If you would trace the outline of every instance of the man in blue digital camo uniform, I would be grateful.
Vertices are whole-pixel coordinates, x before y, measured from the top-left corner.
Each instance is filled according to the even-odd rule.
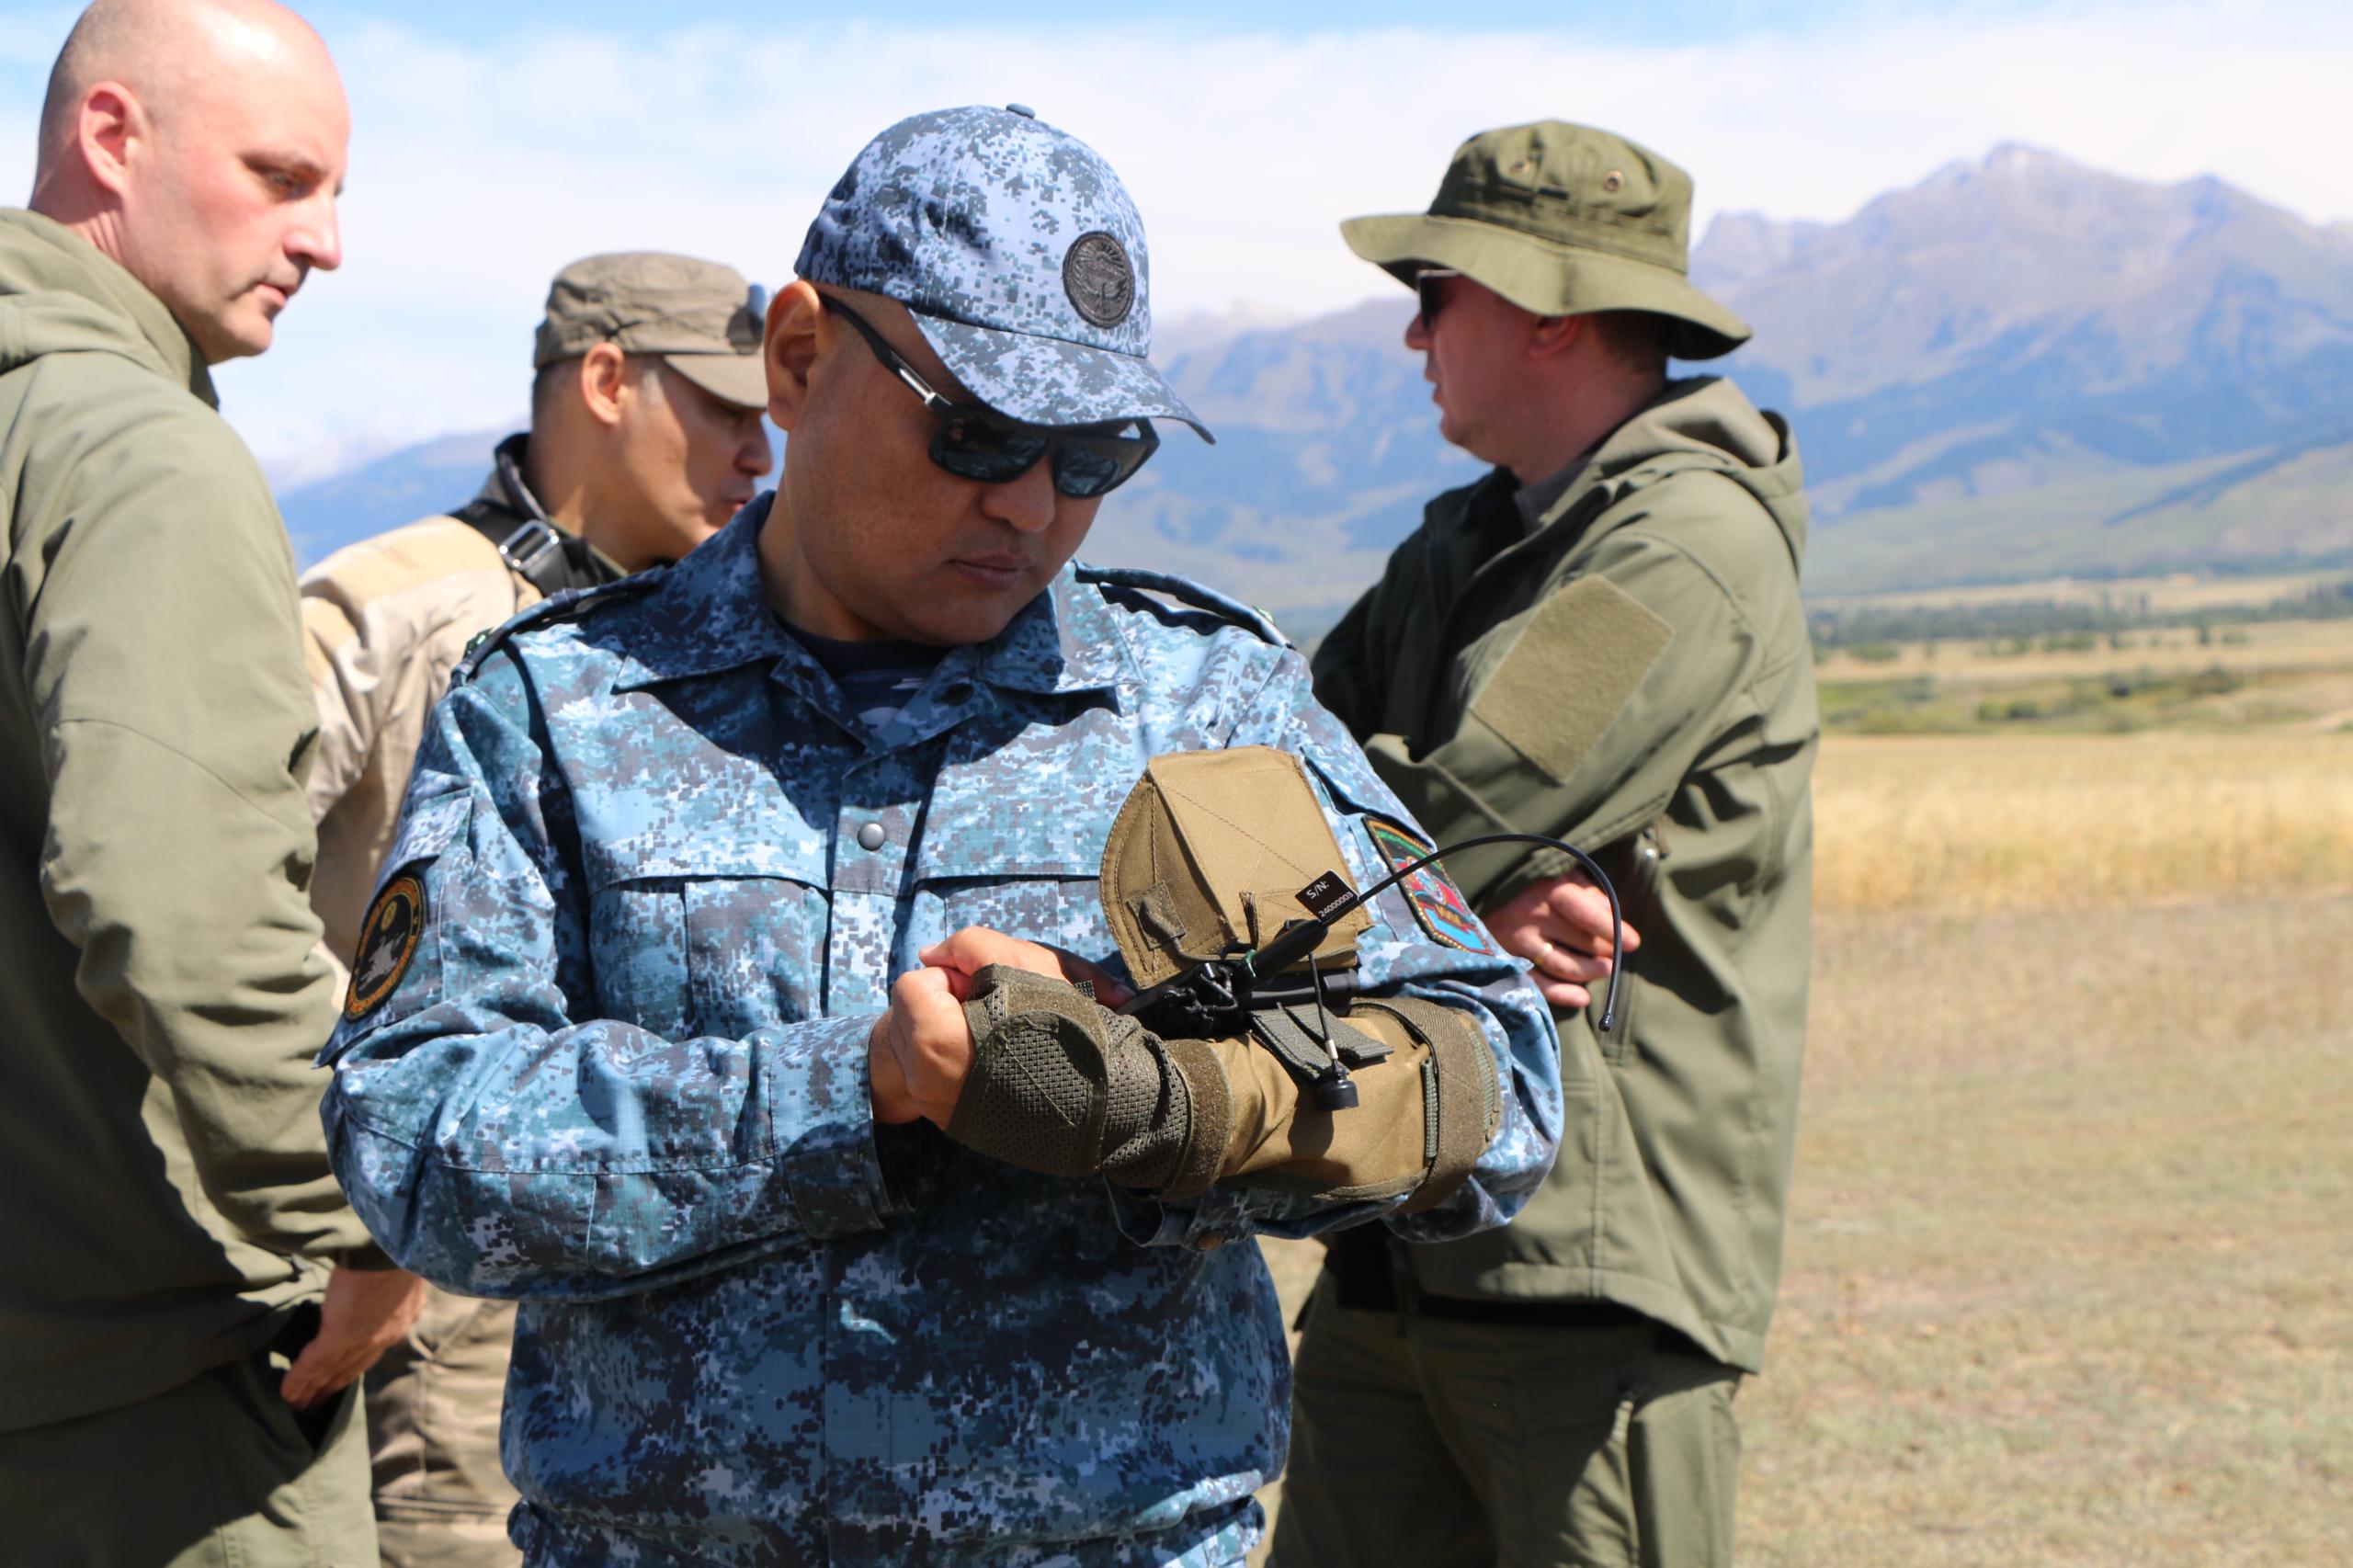
[[[1412,824],[1310,692],[1306,665],[1252,612],[1172,579],[1070,565],[1100,500],[1154,449],[1153,416],[1198,422],[1152,367],[1142,228],[1110,167],[1025,109],[961,108],[909,119],[870,142],[830,194],[765,328],[771,415],[790,437],[783,482],[677,566],[534,608],[470,654],[436,716],[356,959],[325,1113],[338,1173],[389,1252],[449,1289],[521,1299],[503,1454],[522,1497],[510,1529],[530,1562],[1057,1564],[1239,1563],[1262,1529],[1252,1493],[1280,1469],[1290,1385],[1281,1326],[1253,1232],[1293,1235],[1377,1214],[1402,1234],[1435,1239],[1504,1221],[1540,1179],[1560,1135],[1555,1040],[1544,1005],[1477,925],[1447,920],[1449,887],[1424,874],[1336,926],[1315,961],[1333,981],[1328,1013],[1301,987],[1227,1037],[1179,1038],[1098,1006],[1300,916],[1326,870],[1367,889],[1411,846]],[[1361,1103],[1327,1111],[1292,1069],[1351,1062]]]

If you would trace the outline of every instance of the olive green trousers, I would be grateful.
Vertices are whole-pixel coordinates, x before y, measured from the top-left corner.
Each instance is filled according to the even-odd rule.
[[[516,1317],[515,1302],[464,1298],[434,1288],[408,1336],[379,1360],[367,1378],[367,1403],[375,1506],[383,1568],[517,1568],[522,1553],[508,1542],[506,1521],[518,1495],[502,1470],[498,1432]]]
[[[1641,1320],[1602,1326],[1501,1325],[1337,1307],[1328,1278],[1310,1300],[1296,1369],[1293,1436],[1268,1568],[1531,1568],[1559,1564],[1616,1568],[1718,1568],[1730,1563],[1739,1438],[1733,1404],[1741,1374]]]
[[[277,1392],[289,1361],[284,1354],[266,1350],[210,1370],[171,1391],[131,1404],[0,1436],[0,1559],[17,1568],[374,1568],[377,1562],[360,1392],[354,1386],[320,1411],[300,1418]]]

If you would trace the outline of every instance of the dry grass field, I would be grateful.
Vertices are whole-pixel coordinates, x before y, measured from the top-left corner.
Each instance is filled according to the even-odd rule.
[[[1832,733],[1917,735],[2067,732],[2090,734],[2254,728],[2353,731],[2353,618],[2345,614],[2353,574],[2321,571],[2294,576],[2150,578],[2111,583],[2048,583],[1815,601],[1824,724]]]
[[[1745,1392],[1744,1562],[1761,1564],[2324,1564],[2353,1562],[2353,897],[2336,895],[1986,915],[1836,915],[1823,921],[1788,1273],[1768,1372]]]
[[[1824,727],[1835,733],[1942,734],[2066,733],[2104,735],[2166,729],[2206,732],[2245,729],[2353,731],[2353,619],[2268,621],[2200,633],[2182,630],[2119,633],[2112,640],[2084,634],[1998,640],[1953,639],[1850,648],[1824,653],[1820,665]]]
[[[1820,892],[1813,1019],[1787,1276],[1768,1370],[1742,1393],[1745,1435],[1741,1561],[1773,1568],[1904,1565],[2353,1564],[2353,735],[2309,730],[2108,737],[1832,738],[1817,776]],[[1269,1247],[1287,1301],[1295,1301],[1313,1269],[1313,1248]]]
[[[1817,903],[1824,915],[1917,909],[1961,915],[2162,900],[2245,899],[2353,887],[2353,734],[2303,731],[2237,730],[2098,736],[2032,733],[1957,737],[1833,736],[1824,746],[1816,775]]]

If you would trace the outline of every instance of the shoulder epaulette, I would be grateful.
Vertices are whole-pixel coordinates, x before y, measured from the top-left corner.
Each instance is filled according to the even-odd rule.
[[[1281,648],[1295,646],[1269,616],[1255,608],[1180,576],[1140,568],[1110,567],[1080,564],[1074,568],[1078,582],[1164,596],[1250,631],[1260,639]]]
[[[665,577],[667,568],[657,568],[604,584],[563,591],[524,608],[496,627],[479,632],[470,641],[450,678],[453,686],[470,682],[483,660],[519,632],[574,617],[615,600],[646,591]]]

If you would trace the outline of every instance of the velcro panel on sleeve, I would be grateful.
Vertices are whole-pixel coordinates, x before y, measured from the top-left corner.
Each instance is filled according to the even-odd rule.
[[[1360,1008],[1378,1008],[1398,1017],[1429,1050],[1430,1076],[1437,1091],[1434,1145],[1427,1176],[1403,1209],[1416,1213],[1442,1202],[1462,1185],[1485,1150],[1501,1118],[1501,1096],[1494,1059],[1485,1038],[1472,1014],[1418,998],[1398,997],[1358,1003]]]
[[[1547,597],[1471,701],[1470,711],[1556,781],[1566,778],[1631,699],[1674,638],[1671,624],[1607,578],[1586,574]]]

